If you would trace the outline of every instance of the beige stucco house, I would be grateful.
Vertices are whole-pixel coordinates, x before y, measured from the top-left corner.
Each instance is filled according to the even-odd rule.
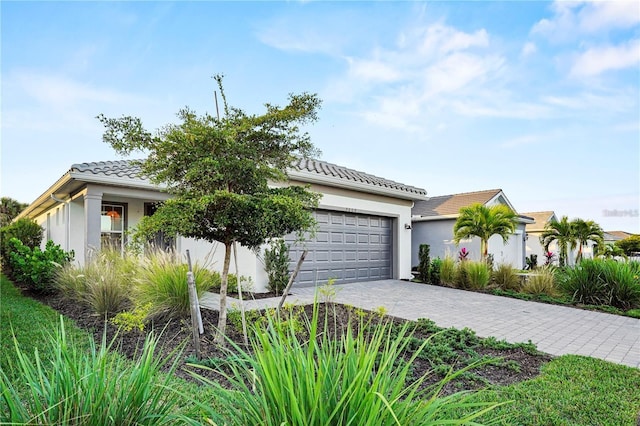
[[[310,185],[312,190],[322,195],[318,208],[314,213],[318,223],[316,237],[304,243],[309,252],[295,285],[322,285],[330,278],[335,278],[337,283],[393,278],[400,279],[411,279],[411,212],[414,202],[427,198],[425,190],[322,161],[301,159],[289,171],[290,184]],[[51,239],[67,250],[75,250],[77,263],[83,264],[92,250],[98,250],[106,243],[124,248],[130,233],[144,216],[153,214],[156,202],[168,199],[169,195],[140,174],[140,169],[128,160],[75,164],[57,181],[23,211],[20,216],[35,219],[45,230],[45,240]],[[221,245],[177,236],[174,247],[183,255],[188,248],[193,259],[216,269],[221,269],[224,249]],[[250,278],[257,292],[266,289],[267,279],[262,260],[262,252],[257,253],[241,248],[239,252],[238,269],[239,274]],[[301,245],[292,245],[290,255],[293,264],[303,249]]]
[[[459,250],[465,248],[470,251],[470,259],[479,260],[481,256],[480,249],[480,239],[476,237],[461,241],[459,245],[455,245],[453,227],[459,215],[460,208],[479,203],[488,206],[502,204],[508,206],[512,211],[517,212],[500,188],[481,191],[431,197],[426,200],[416,201],[412,211],[412,265],[418,265],[418,252],[420,244],[429,244],[431,258],[451,256],[456,257]],[[495,264],[509,264],[515,268],[520,269],[524,267],[526,234],[525,226],[534,221],[525,215],[519,215],[516,230],[509,238],[506,244],[499,235],[492,236],[489,241],[488,250],[493,256]]]

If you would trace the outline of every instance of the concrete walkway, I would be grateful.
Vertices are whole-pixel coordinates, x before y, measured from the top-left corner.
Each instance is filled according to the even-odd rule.
[[[608,314],[508,298],[454,289],[395,280],[385,280],[333,286],[336,292],[335,302],[351,305],[369,310],[384,306],[389,315],[411,320],[428,317],[441,327],[470,328],[482,337],[492,336],[514,343],[531,341],[536,344],[539,350],[555,355],[574,354],[589,356],[624,365],[640,368],[640,320]],[[309,303],[314,300],[315,288],[294,288],[286,303]],[[244,301],[246,310],[277,306],[279,298]],[[201,299],[201,306],[212,309],[218,309],[218,296],[208,293]],[[231,309],[240,307],[238,299],[227,301]]]

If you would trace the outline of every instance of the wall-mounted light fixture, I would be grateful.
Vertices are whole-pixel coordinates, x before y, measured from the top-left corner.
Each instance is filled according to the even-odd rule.
[[[409,230],[413,228],[412,227],[411,224],[407,223],[404,225],[405,229]]]

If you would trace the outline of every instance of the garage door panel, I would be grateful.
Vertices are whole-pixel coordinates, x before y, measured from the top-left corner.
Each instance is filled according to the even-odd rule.
[[[318,211],[314,213],[318,226],[315,238],[300,245],[290,246],[290,271],[295,267],[304,247],[310,250],[296,280],[295,286],[322,285],[332,278],[338,283],[342,283],[376,279],[391,278],[391,246],[392,242],[391,227],[391,218],[330,211]],[[296,239],[292,236],[287,236],[286,240],[291,244]]]

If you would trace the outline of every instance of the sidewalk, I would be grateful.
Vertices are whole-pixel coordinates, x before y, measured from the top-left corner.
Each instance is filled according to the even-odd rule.
[[[389,315],[411,320],[428,317],[441,327],[470,328],[482,337],[492,336],[514,343],[531,341],[536,344],[539,350],[555,355],[573,354],[589,356],[624,365],[640,368],[640,319],[636,319],[560,306],[525,301],[473,292],[396,280],[385,280],[339,285],[335,286],[336,293],[335,302],[370,310],[384,306]],[[294,288],[285,303],[304,304],[314,302],[315,288]],[[245,300],[245,310],[277,306],[280,298]],[[202,308],[218,309],[218,296],[208,292],[200,301]],[[227,303],[231,310],[240,306],[239,300],[230,298]]]

